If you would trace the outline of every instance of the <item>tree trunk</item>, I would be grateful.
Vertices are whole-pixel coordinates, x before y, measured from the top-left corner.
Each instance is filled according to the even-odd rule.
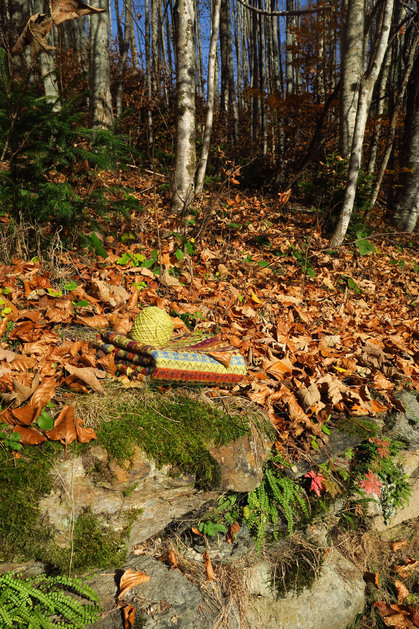
[[[195,20],[193,0],[177,0],[175,8],[177,32],[176,39],[177,101],[177,118],[175,164],[173,191],[171,207],[174,212],[186,211],[193,200],[193,186],[196,160],[195,147],[195,65],[194,42],[194,26]]]
[[[113,123],[112,102],[110,88],[110,66],[109,43],[109,15],[106,9],[108,6],[107,0],[97,0],[93,5],[97,8],[102,8],[106,10],[102,13],[98,14],[90,21],[90,88],[89,111],[89,126],[93,128],[109,129]]]
[[[202,192],[208,158],[213,120],[215,92],[215,72],[217,45],[220,19],[220,12],[221,0],[214,0],[210,44],[208,66],[207,99],[207,109],[201,156],[198,166],[196,178],[196,195]]]
[[[122,28],[119,19],[118,26],[118,35],[120,52],[120,56],[118,64],[118,73],[116,97],[116,115],[117,117],[121,116],[123,109],[123,81],[124,73],[127,61],[130,42],[132,36],[133,26],[131,8],[131,0],[124,0],[124,7],[125,21],[123,33],[122,32]]]
[[[350,156],[357,112],[359,89],[359,84],[363,70],[364,18],[364,0],[349,0],[343,34],[342,49],[341,89],[340,112],[340,144],[339,149],[342,156],[346,158]]]
[[[396,207],[394,218],[396,224],[400,230],[410,233],[414,232],[419,215],[419,57],[416,57],[414,69],[412,73],[408,89],[408,103],[407,108],[408,114],[408,118],[405,123],[409,126],[406,136],[410,138],[408,153],[406,180]]]
[[[343,241],[347,231],[354,206],[359,171],[361,166],[362,150],[368,113],[371,102],[373,89],[381,68],[387,46],[391,23],[394,0],[385,0],[382,9],[377,46],[373,52],[369,67],[360,85],[358,101],[358,108],[353,136],[352,149],[349,163],[348,178],[343,205],[337,225],[331,241],[331,247],[339,246]]]

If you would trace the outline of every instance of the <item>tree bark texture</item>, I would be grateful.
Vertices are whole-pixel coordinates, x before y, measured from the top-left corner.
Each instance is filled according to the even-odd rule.
[[[94,16],[90,21],[90,55],[89,59],[90,75],[89,123],[90,128],[98,128],[107,129],[111,127],[113,123],[113,117],[111,93],[110,88],[110,66],[109,43],[109,15],[107,11],[107,0],[97,0],[93,6],[105,9],[104,12]]]
[[[185,210],[190,206],[194,195],[193,191],[196,159],[195,148],[195,81],[194,26],[195,20],[193,0],[177,0],[175,8],[177,32],[176,38],[177,102],[176,147],[175,156],[175,166],[172,201],[171,207],[173,211],[178,212]]]
[[[360,84],[358,100],[358,107],[353,136],[352,147],[348,172],[348,177],[343,204],[337,225],[331,241],[331,246],[335,247],[340,245],[343,241],[347,231],[354,206],[359,171],[361,166],[362,150],[368,113],[371,102],[374,85],[377,80],[383,61],[387,47],[394,4],[394,0],[385,0],[382,9],[377,43],[367,71]]]

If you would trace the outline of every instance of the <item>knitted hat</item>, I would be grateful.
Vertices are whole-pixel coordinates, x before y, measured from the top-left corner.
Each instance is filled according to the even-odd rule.
[[[150,345],[154,347],[162,347],[171,339],[173,331],[173,323],[170,315],[160,308],[151,306],[143,309],[136,318],[131,329],[130,334],[132,339],[143,344]]]

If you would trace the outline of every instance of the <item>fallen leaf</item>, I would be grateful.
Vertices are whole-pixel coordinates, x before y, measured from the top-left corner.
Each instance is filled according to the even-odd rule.
[[[226,541],[230,544],[232,544],[235,540],[235,536],[239,531],[240,530],[240,526],[236,520],[229,528],[226,534]]]
[[[86,316],[79,316],[75,317],[75,323],[82,324],[97,330],[105,330],[108,326],[108,320],[107,315],[101,314],[99,315],[94,315],[90,317]]]
[[[25,445],[37,445],[47,440],[47,438],[36,430],[32,428],[28,428],[21,426],[16,426],[13,431],[15,433],[19,433],[21,437],[21,443]]]
[[[92,440],[96,440],[97,436],[95,432],[92,428],[83,426],[83,420],[75,417],[74,421],[77,435],[77,440],[81,443],[86,443]]]
[[[31,404],[36,407],[37,407],[40,412],[53,397],[54,397],[56,385],[57,384],[55,378],[49,377],[51,378],[44,378],[41,383],[36,389],[32,396],[31,400]]]
[[[214,573],[210,557],[207,549],[206,549],[203,554],[207,577],[206,580],[209,581],[218,580]]]
[[[91,367],[87,367],[79,368],[67,363],[63,365],[70,374],[75,376],[80,379],[88,385],[94,391],[100,393],[105,393],[100,383],[97,378],[96,373],[100,370],[97,370]]]
[[[395,572],[401,577],[399,578],[407,579],[413,570],[415,570],[419,565],[419,561],[411,558],[408,558],[405,563],[404,565],[399,565],[394,568]]]
[[[126,593],[131,589],[136,586],[147,582],[150,580],[150,576],[140,571],[135,571],[127,568],[123,574],[120,581],[119,588],[118,600],[123,599]]]
[[[54,428],[46,432],[45,434],[50,440],[59,441],[65,446],[65,457],[67,452],[67,446],[75,440],[77,436],[74,420],[74,408],[71,406],[65,406],[60,412],[54,423]]]
[[[399,551],[402,548],[407,545],[407,540],[399,540],[401,541],[394,542],[390,544],[391,549],[395,552]]]
[[[131,605],[127,604],[122,607],[123,618],[124,622],[124,629],[131,629],[134,627],[136,612],[136,608]]]
[[[81,0],[51,0],[51,16],[53,21],[57,25],[67,20],[70,20],[88,15],[103,13],[106,9],[97,8],[89,6]]]
[[[409,596],[409,591],[402,581],[396,580],[394,584],[396,588],[397,592],[398,602],[401,603]]]
[[[178,566],[177,558],[174,550],[166,550],[158,559],[158,561],[164,562],[166,563],[174,569]]]
[[[194,534],[200,536],[200,537],[204,537],[204,536],[197,528],[193,527],[191,529]]]

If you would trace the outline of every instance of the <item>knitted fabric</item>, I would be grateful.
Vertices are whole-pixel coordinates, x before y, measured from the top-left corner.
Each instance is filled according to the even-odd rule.
[[[246,374],[246,366],[243,358],[234,347],[212,335],[197,333],[189,333],[174,337],[163,347],[158,348],[140,343],[120,334],[108,332],[103,334],[96,344],[98,348],[107,353],[115,353],[115,362],[119,371],[131,377],[147,377],[152,381],[156,381],[160,383],[177,382],[183,382],[191,384],[220,385],[233,385],[240,381]]]

